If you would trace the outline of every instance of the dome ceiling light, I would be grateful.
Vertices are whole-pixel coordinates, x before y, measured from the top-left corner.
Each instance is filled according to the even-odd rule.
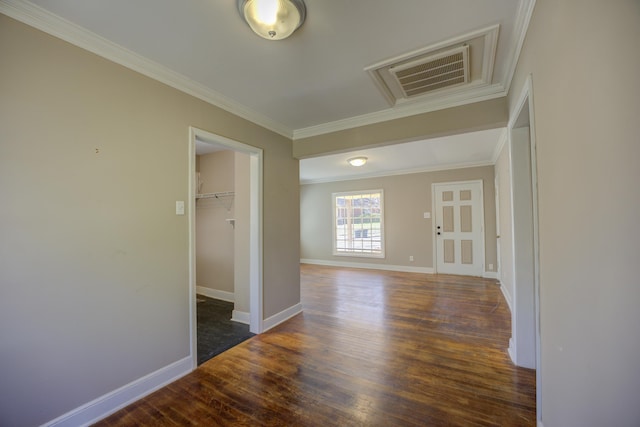
[[[270,40],[280,40],[289,37],[295,30],[301,26],[306,17],[306,7],[303,0],[238,0],[237,4],[240,14],[255,33],[261,37]]]
[[[358,156],[360,157],[356,157],[348,159],[347,161],[351,166],[358,167],[362,166],[367,162],[368,158],[363,156]]]

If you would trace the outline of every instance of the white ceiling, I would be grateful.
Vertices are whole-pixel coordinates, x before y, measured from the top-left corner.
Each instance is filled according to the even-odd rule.
[[[300,160],[300,180],[302,184],[382,176],[466,167],[490,165],[495,163],[498,152],[498,147],[506,130],[502,128],[484,131],[468,133],[453,136],[358,150],[353,152],[336,154]],[[347,160],[356,156],[364,156],[369,159],[363,167],[354,167],[348,164]]]
[[[290,138],[299,138],[502,96],[507,92],[532,9],[533,0],[306,0],[307,18],[303,26],[288,39],[277,41],[264,40],[253,33],[239,15],[235,0],[54,0],[0,0],[0,11],[19,20],[216,105]],[[423,99],[390,106],[364,68],[406,53],[427,48],[496,25],[500,25],[491,82],[467,91],[458,91],[455,96]],[[444,154],[447,146],[458,156],[454,163],[474,162],[487,157],[476,152],[488,136],[479,137],[482,142],[464,145],[465,136],[448,140],[434,140],[406,145],[406,150],[418,145],[428,153],[411,153],[410,162],[396,168],[409,169],[432,167],[436,158],[443,167],[452,154]],[[320,169],[326,168],[328,174],[340,176],[346,173],[316,159],[304,160],[304,179],[320,179]],[[383,167],[373,159],[367,167],[373,174]],[[395,145],[393,160],[397,161],[401,146]],[[422,158],[425,164],[415,165],[415,158]]]

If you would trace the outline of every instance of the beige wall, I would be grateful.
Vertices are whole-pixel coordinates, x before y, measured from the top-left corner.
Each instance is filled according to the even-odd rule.
[[[633,0],[600,1],[596,0],[538,0],[510,92],[509,101],[513,109],[528,75],[532,74],[536,138],[539,206],[541,361],[542,421],[545,427],[568,426],[637,426],[640,422],[639,388],[640,322],[640,282],[638,274],[638,255],[640,251],[640,166],[640,143],[638,121],[640,114],[640,48],[640,2]]]
[[[236,152],[234,156],[234,168],[235,178],[234,182],[235,196],[234,200],[235,206],[234,251],[234,310],[246,313],[250,313],[250,264],[249,260],[250,240],[250,156],[244,153]]]
[[[0,370],[0,419],[7,425],[39,425],[189,355],[188,215],[175,216],[175,200],[188,201],[188,126],[193,126],[264,149],[264,317],[268,317],[299,303],[299,202],[298,161],[291,157],[292,141],[222,110],[64,42],[0,15],[0,216]]]
[[[494,175],[493,166],[479,167],[354,180],[301,185],[301,258],[306,259],[340,262],[348,262],[424,268],[433,268],[433,234],[432,219],[424,219],[423,213],[432,211],[431,185],[435,183],[483,179],[485,242],[485,266],[491,263],[496,267]],[[332,206],[331,193],[336,192],[383,189],[384,193],[385,249],[386,255],[384,259],[374,258],[336,256],[332,255]],[[410,256],[414,256],[414,262],[409,261]]]
[[[513,239],[511,199],[511,169],[510,162],[509,143],[505,142],[496,162],[494,171],[497,187],[500,212],[495,214],[499,216],[500,228],[499,232],[500,238],[500,259],[498,260],[500,268],[499,279],[508,303],[511,307],[513,302],[514,292],[513,259]]]
[[[225,220],[235,216],[235,198],[204,198],[196,200],[196,285],[216,290],[234,294],[234,228]],[[200,193],[206,193],[225,192],[234,191],[235,181],[235,153],[229,150],[225,150],[198,156],[199,174],[201,184]]]
[[[387,121],[311,137],[295,139],[293,147],[293,153],[296,158],[302,158],[337,152],[351,151],[359,148],[411,141],[429,138],[446,136],[468,132],[505,127],[508,120],[508,111],[505,97],[421,114]]]

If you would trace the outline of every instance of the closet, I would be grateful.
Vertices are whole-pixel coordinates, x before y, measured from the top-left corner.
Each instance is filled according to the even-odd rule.
[[[198,364],[252,336],[249,332],[249,295],[247,250],[249,242],[248,237],[249,193],[249,155],[229,150],[220,150],[196,156],[196,232],[196,278],[198,330]]]

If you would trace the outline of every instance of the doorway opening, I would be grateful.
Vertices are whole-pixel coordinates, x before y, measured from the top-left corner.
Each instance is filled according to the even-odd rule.
[[[531,75],[529,75],[522,93],[510,116],[510,120],[508,125],[511,163],[511,200],[514,291],[512,313],[512,335],[509,348],[509,354],[516,365],[536,369],[537,383],[540,384],[540,323],[539,290],[538,213],[536,153]],[[538,420],[541,413],[540,387],[537,387],[537,402]]]
[[[261,333],[263,329],[262,298],[262,150],[191,126],[189,139],[189,266],[190,338],[193,368],[203,361],[208,353],[223,350],[238,343],[242,335],[247,333],[246,329],[253,334]],[[197,171],[206,163],[208,179],[217,183],[205,183]],[[215,255],[204,263],[210,265],[198,265],[200,251]],[[220,321],[213,329],[197,322],[209,321]],[[196,156],[203,148],[205,152],[201,158]],[[228,344],[220,336],[227,334]],[[228,317],[223,325],[220,317]]]

